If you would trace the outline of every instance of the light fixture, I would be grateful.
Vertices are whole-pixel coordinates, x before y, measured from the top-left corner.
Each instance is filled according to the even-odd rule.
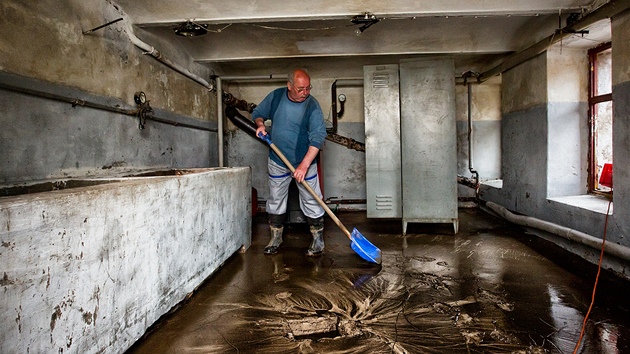
[[[209,31],[207,29],[208,25],[204,24],[198,24],[188,21],[189,22],[183,23],[174,29],[176,35],[187,37],[191,37],[203,35]]]
[[[355,31],[355,32],[358,36],[359,35],[372,25],[379,22],[380,20],[374,15],[367,12],[366,11],[363,15],[359,15],[355,16],[351,19],[351,22],[356,25],[360,25],[362,26]]]

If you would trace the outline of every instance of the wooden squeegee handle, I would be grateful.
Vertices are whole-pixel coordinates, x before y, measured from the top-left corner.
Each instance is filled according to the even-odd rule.
[[[316,193],[304,179],[301,183],[317,201],[336,224],[346,235],[350,239],[352,239],[351,233],[347,229],[330,209],[326,204]],[[260,137],[267,142],[272,149],[280,158],[289,169],[292,173],[295,172],[295,168],[288,160],[275,144],[271,141],[267,135],[263,136],[267,138]]]

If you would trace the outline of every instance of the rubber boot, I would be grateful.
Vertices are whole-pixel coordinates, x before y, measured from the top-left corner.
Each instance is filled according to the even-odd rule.
[[[282,237],[283,227],[278,227],[270,226],[271,238],[271,239],[268,244],[264,249],[264,253],[269,255],[277,253],[278,249],[282,243]]]
[[[283,242],[282,235],[283,231],[284,215],[269,214],[269,218],[270,230],[271,238],[267,246],[265,247],[263,252],[266,254],[273,254],[277,253],[278,249]]]
[[[307,252],[307,256],[318,256],[322,254],[325,246],[323,236],[324,225],[323,222],[323,217],[314,219],[308,218],[310,232],[312,233],[313,240]]]

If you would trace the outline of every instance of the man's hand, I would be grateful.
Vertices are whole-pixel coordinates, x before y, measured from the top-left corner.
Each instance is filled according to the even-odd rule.
[[[255,121],[255,122],[257,126],[256,132],[256,136],[259,137],[259,134],[262,133],[263,135],[267,135],[266,129],[264,124],[264,120],[261,118],[257,118]]]
[[[310,146],[305,156],[301,162],[297,167],[293,175],[296,180],[296,182],[301,183],[307,177],[306,175],[310,166],[312,162],[316,157],[319,151],[319,149],[313,146]]]
[[[305,180],[309,165],[302,162],[297,167],[293,173],[293,176],[298,184]]]

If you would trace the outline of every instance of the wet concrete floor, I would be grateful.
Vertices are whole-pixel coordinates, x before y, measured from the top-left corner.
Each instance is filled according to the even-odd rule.
[[[597,269],[555,246],[479,209],[460,209],[460,231],[454,236],[451,224],[409,224],[406,238],[401,235],[401,220],[366,219],[365,212],[341,212],[337,215],[348,229],[355,227],[382,251],[383,265],[368,264],[351,250],[346,237],[328,217],[325,230],[326,252],[321,258],[309,258],[304,255],[311,238],[305,224],[286,226],[284,242],[278,254],[268,257],[261,252],[270,237],[265,214],[258,214],[253,221],[253,244],[247,252],[235,255],[174,312],[166,316],[129,350],[128,354],[161,353],[556,353],[573,353],[590,303]],[[579,353],[630,353],[630,304],[628,283],[603,271],[598,285],[595,305],[589,317]]]

